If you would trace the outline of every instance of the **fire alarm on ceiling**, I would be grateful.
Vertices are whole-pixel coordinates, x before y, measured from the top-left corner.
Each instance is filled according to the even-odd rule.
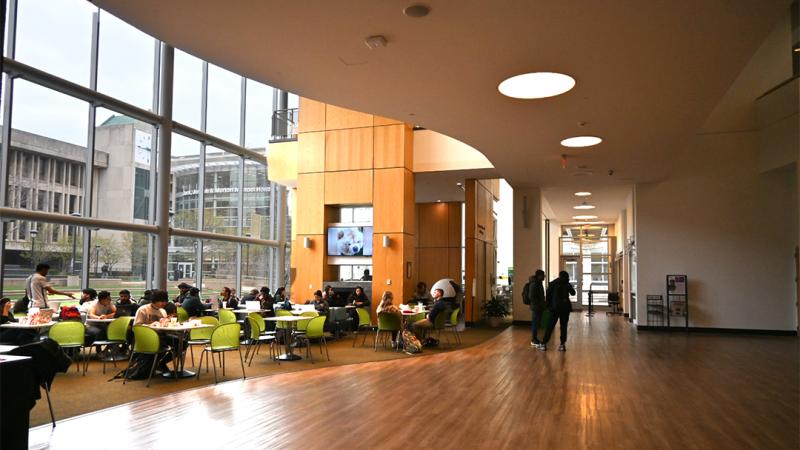
[[[366,38],[364,42],[367,47],[371,49],[375,49],[384,47],[387,45],[387,41],[385,37],[381,35],[377,35],[373,36],[370,36]]]

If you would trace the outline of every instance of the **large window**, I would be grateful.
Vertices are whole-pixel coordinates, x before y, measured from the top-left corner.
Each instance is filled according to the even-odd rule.
[[[11,116],[11,136],[7,162],[6,196],[0,203],[12,208],[0,253],[5,276],[0,282],[4,293],[20,296],[20,284],[37,262],[50,261],[55,284],[75,290],[87,286],[118,292],[122,285],[138,295],[156,279],[167,280],[170,288],[179,280],[199,285],[208,298],[224,285],[243,291],[266,285],[284,285],[277,275],[287,273],[287,253],[266,240],[278,240],[278,225],[289,225],[288,216],[278,221],[277,214],[285,214],[286,192],[268,181],[265,154],[271,132],[274,89],[179,50],[174,51],[172,120],[184,126],[167,137],[171,153],[168,186],[158,186],[159,100],[161,42],[84,0],[7,0],[16,6],[16,39],[14,59],[56,77],[47,87],[31,82],[25,69],[12,81]],[[204,231],[227,236],[225,241],[182,236],[180,231],[172,232],[167,248],[167,274],[154,274],[157,247],[152,225],[156,224],[158,193],[168,191],[170,230]],[[94,103],[69,95],[72,82],[98,91]],[[44,212],[54,221],[31,222],[29,211]],[[113,110],[99,106],[101,93],[117,100]],[[74,216],[77,224],[68,225],[60,215]],[[96,86],[92,85],[92,67],[97,69]]]

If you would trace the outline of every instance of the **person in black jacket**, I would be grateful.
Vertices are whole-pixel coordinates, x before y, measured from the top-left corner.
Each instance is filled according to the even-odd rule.
[[[542,344],[538,337],[538,330],[546,304],[543,283],[546,274],[541,270],[537,270],[523,290],[523,295],[525,303],[529,305],[532,312],[532,333],[531,346],[539,348]]]
[[[200,298],[200,294],[199,289],[195,287],[191,287],[188,292],[188,295],[184,297],[183,301],[182,306],[186,311],[189,317],[201,317],[206,307],[203,303]]]
[[[557,321],[560,322],[560,342],[559,351],[566,351],[567,332],[569,316],[572,311],[572,307],[569,297],[577,294],[569,281],[569,275],[566,271],[561,271],[558,277],[549,283],[546,299],[546,306],[552,312],[552,317],[539,350],[544,351],[554,329]]]
[[[348,310],[349,315],[353,319],[352,324],[353,322],[352,330],[354,331],[358,329],[359,325],[359,317],[355,308],[369,308],[371,304],[369,297],[364,292],[364,288],[358,285],[348,299],[348,304],[356,307]]]

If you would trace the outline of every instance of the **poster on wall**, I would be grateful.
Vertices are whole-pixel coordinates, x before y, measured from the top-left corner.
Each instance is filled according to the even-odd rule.
[[[668,295],[687,295],[687,275],[667,275],[667,291]]]

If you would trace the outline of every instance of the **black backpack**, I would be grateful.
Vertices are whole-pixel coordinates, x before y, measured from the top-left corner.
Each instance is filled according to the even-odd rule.
[[[525,285],[522,292],[522,298],[523,304],[527,305],[531,305],[530,290],[531,292],[531,282],[529,282],[525,284]]]

